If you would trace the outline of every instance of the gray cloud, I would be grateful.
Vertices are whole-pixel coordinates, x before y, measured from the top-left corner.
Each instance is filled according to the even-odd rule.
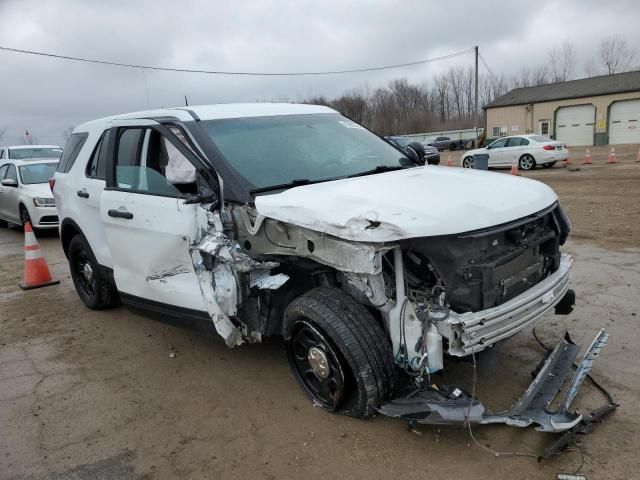
[[[631,0],[606,3],[593,0],[540,1],[526,6],[518,2],[494,2],[360,1],[262,0],[229,2],[144,0],[140,1],[36,0],[0,0],[0,45],[122,62],[224,70],[275,71],[344,69],[405,62],[463,50],[477,44],[495,72],[514,73],[522,67],[545,62],[547,49],[569,39],[578,51],[578,75],[601,37],[617,33],[633,45],[640,45],[640,31],[635,23],[640,14],[640,3]],[[0,144],[19,141],[25,129],[30,129],[40,142],[61,143],[64,128],[105,115],[148,108],[142,70],[79,63],[0,52],[0,128],[10,127]],[[274,99],[299,100],[318,93],[331,96],[365,83],[372,87],[384,85],[392,78],[406,77],[413,82],[429,81],[435,74],[457,64],[472,65],[472,55],[431,64],[391,71],[320,77],[230,77],[146,71],[150,107],[181,105],[186,93],[191,104]]]

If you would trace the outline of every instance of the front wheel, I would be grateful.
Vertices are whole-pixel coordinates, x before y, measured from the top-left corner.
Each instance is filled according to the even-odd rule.
[[[519,163],[519,168],[523,170],[531,170],[535,167],[536,163],[534,158],[530,155],[529,154],[525,154],[520,158]]]
[[[317,405],[328,411],[334,411],[360,418],[371,417],[380,404],[389,398],[395,387],[396,375],[390,343],[383,329],[365,307],[338,289],[321,287],[303,294],[291,303],[285,312],[284,331],[288,361],[296,380],[307,396]]]
[[[88,308],[98,310],[105,309],[116,305],[120,302],[115,285],[112,279],[106,276],[97,261],[87,241],[83,236],[79,234],[73,237],[69,245],[68,256],[71,275],[74,285],[79,296],[82,301]]]
[[[473,168],[473,157],[465,157],[463,160],[463,168]]]
[[[22,225],[24,225],[27,223],[31,223],[31,221],[30,216],[27,209],[24,205],[20,204],[19,211],[20,220]]]

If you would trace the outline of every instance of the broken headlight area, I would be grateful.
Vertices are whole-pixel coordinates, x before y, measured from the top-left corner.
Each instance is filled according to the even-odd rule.
[[[571,406],[585,379],[589,377],[594,362],[609,338],[604,329],[599,331],[577,366],[574,362],[580,347],[572,342],[568,335],[550,351],[542,363],[533,381],[515,404],[503,412],[495,414],[488,413],[481,401],[457,387],[426,385],[414,386],[378,408],[380,414],[408,421],[410,427],[417,424],[440,425],[467,424],[489,424],[500,423],[515,427],[524,427],[535,425],[538,432],[564,432],[563,436],[554,441],[544,452],[543,458],[557,454],[572,445],[576,434],[588,433],[595,423],[599,422],[609,413],[616,409],[618,405],[610,394],[592,379],[593,383],[608,397],[608,404],[585,416],[578,411],[572,411]],[[564,397],[552,408],[566,382],[573,365],[575,373],[564,389]]]

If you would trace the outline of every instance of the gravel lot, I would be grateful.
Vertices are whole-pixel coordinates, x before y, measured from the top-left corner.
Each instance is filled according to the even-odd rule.
[[[634,163],[637,147],[618,148],[621,165],[605,165],[607,149],[592,148],[595,166],[581,166],[583,151],[571,150],[576,172],[559,166],[526,174],[549,184],[557,191],[575,225],[567,250],[577,258],[573,286],[578,296],[578,307],[567,317],[548,316],[538,330],[542,338],[551,344],[567,330],[584,346],[603,325],[611,332],[610,340],[593,372],[620,400],[622,407],[583,441],[582,452],[571,452],[539,464],[535,458],[506,456],[497,458],[474,444],[465,428],[420,428],[421,435],[408,432],[402,422],[380,417],[365,422],[325,413],[309,404],[289,372],[282,345],[278,339],[229,351],[216,336],[121,308],[104,312],[87,311],[75,293],[57,236],[53,233],[38,234],[46,257],[60,285],[26,292],[18,289],[23,267],[22,232],[16,228],[0,230],[0,479],[266,478],[361,478],[552,479],[559,472],[574,472],[580,465],[587,478],[628,479],[638,471],[640,378],[637,352],[640,332],[636,327],[640,310],[640,163]],[[478,396],[494,411],[510,406],[529,382],[531,369],[543,353],[529,332],[523,332],[482,358]],[[476,439],[496,450],[540,453],[552,435],[502,426],[474,427]],[[457,363],[447,366],[443,376],[449,382],[471,383],[471,364]],[[604,402],[599,393],[587,384],[578,399],[578,405],[588,411]]]

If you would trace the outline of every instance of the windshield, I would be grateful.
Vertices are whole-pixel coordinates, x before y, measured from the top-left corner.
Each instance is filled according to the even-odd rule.
[[[19,166],[20,176],[23,184],[30,184],[47,183],[50,178],[54,175],[56,169],[57,163],[40,163],[36,164]]]
[[[33,158],[60,158],[62,153],[62,149],[58,148],[22,148],[18,149],[9,149],[9,159],[17,159],[21,160]]]
[[[257,188],[288,184],[296,180],[308,180],[312,182],[344,177],[372,170],[382,166],[397,168],[416,165],[395,148],[359,125],[338,114],[312,114],[257,117],[204,121],[200,123],[231,166]]]

